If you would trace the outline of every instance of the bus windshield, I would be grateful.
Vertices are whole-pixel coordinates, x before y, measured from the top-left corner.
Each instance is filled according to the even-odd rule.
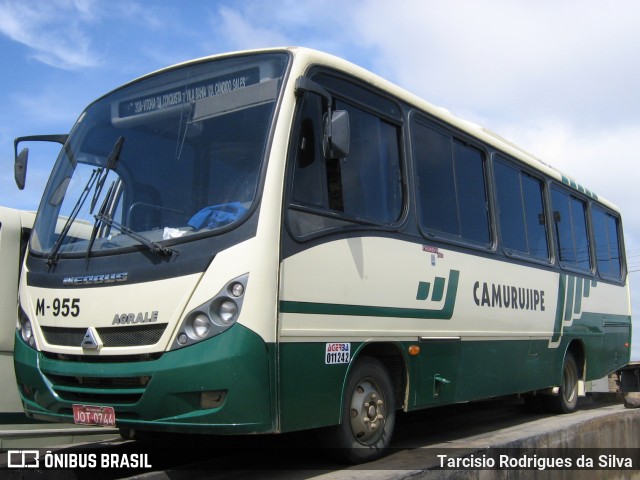
[[[167,246],[226,231],[245,216],[257,196],[258,183],[275,108],[288,58],[285,54],[256,54],[191,64],[146,77],[117,90],[93,103],[81,115],[59,156],[44,194],[32,235],[31,250],[49,257],[87,255],[143,245],[161,253],[170,252]]]

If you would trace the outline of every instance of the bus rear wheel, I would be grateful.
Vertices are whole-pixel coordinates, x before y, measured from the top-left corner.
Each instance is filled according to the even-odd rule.
[[[343,397],[342,414],[342,420],[340,424],[330,428],[326,433],[325,443],[336,452],[340,458],[351,463],[359,463],[371,461],[383,455],[389,445],[395,424],[395,404],[392,383],[389,373],[382,363],[372,357],[363,357],[357,361],[349,375]]]
[[[567,352],[563,364],[561,385],[557,396],[550,396],[546,398],[547,407],[550,412],[557,413],[570,413],[577,410],[579,376],[579,368],[574,356],[571,352]]]

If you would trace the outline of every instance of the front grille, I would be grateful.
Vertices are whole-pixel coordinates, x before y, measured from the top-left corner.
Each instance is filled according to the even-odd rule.
[[[122,327],[104,327],[96,329],[104,347],[123,347],[152,345],[158,343],[168,324],[139,325]],[[49,345],[80,347],[87,331],[87,328],[50,327],[42,327],[42,331],[46,341]]]
[[[164,356],[162,352],[151,353],[135,355],[107,355],[103,356],[87,355],[75,355],[45,352],[41,352],[42,356],[52,360],[81,363],[94,363],[98,364],[103,363],[117,363],[148,362],[157,360]]]
[[[97,331],[105,347],[118,347],[137,346],[152,345],[158,342],[163,334],[167,324],[155,324],[153,325],[146,325],[126,327],[112,327],[98,328]]]
[[[51,345],[66,346],[80,346],[84,338],[87,329],[69,328],[47,327],[42,327],[42,331],[46,341]]]
[[[46,374],[50,381],[57,386],[94,388],[109,389],[144,388],[151,381],[151,376],[125,377],[97,377],[75,376]]]
[[[142,393],[117,394],[86,392],[63,391],[55,389],[57,395],[64,400],[77,403],[87,403],[115,405],[131,405],[136,403],[142,398]]]
[[[123,377],[95,377],[46,374],[55,392],[61,399],[76,402],[86,402],[104,404],[134,404],[140,400],[146,387],[151,380],[151,376]]]

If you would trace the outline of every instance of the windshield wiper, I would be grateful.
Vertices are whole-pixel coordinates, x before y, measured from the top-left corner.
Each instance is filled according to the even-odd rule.
[[[94,216],[96,220],[96,225],[94,228],[101,223],[103,223],[110,227],[117,229],[117,230],[135,240],[147,247],[153,252],[162,256],[170,256],[175,253],[177,253],[177,251],[162,245],[147,238],[141,235],[129,228],[113,220],[109,214],[103,212],[99,212]]]
[[[50,267],[56,265],[58,261],[58,253],[64,240],[68,234],[71,226],[85,202],[88,195],[95,185],[96,189],[93,195],[90,211],[91,213],[100,194],[109,172],[116,167],[124,141],[124,137],[120,136],[117,140],[112,150],[107,159],[106,166],[94,169],[71,213],[67,219],[58,237],[47,258],[47,263]]]
[[[98,213],[95,217],[96,219],[93,226],[88,245],[86,253],[86,259],[88,260],[91,254],[91,251],[95,241],[99,228],[102,223],[98,218],[98,215],[104,215],[107,210],[113,202],[115,196],[114,193],[114,188],[117,181],[113,181],[98,212]]]
[[[63,241],[66,237],[71,226],[78,214],[101,172],[102,168],[94,169],[84,189],[74,207],[71,213],[67,219],[58,237],[47,258],[47,264],[50,266],[56,265],[58,261],[58,253]]]
[[[100,173],[99,178],[97,181],[96,189],[93,196],[89,213],[92,214],[96,203],[102,191],[102,189],[110,171],[116,168],[125,138],[121,135],[117,140],[106,162],[106,168],[102,169]]]

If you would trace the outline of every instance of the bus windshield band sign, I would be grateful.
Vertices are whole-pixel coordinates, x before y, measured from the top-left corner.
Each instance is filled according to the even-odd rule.
[[[232,92],[250,85],[260,83],[260,71],[258,66],[194,83],[185,87],[181,86],[144,96],[124,101],[119,104],[119,118],[125,118],[151,112],[155,112],[167,108],[187,104],[198,100]]]
[[[327,364],[333,364],[350,363],[350,343],[326,343],[325,362]]]

